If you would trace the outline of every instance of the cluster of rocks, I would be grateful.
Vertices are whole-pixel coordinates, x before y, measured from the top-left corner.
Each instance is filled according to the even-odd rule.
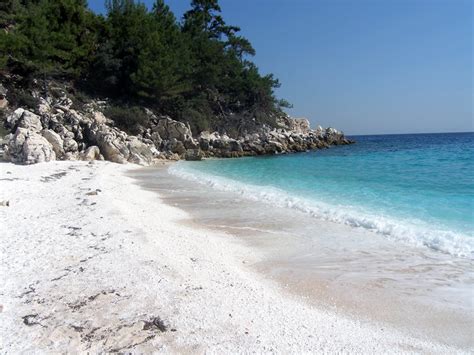
[[[30,164],[58,159],[65,160],[107,160],[119,163],[130,162],[143,165],[150,165],[160,159],[173,159],[199,160],[205,157],[235,157],[305,151],[313,149],[325,148],[331,145],[352,143],[344,137],[343,133],[332,128],[311,130],[307,119],[295,119],[288,117],[280,117],[277,128],[264,125],[254,132],[244,134],[238,138],[232,138],[224,133],[204,131],[194,138],[189,125],[164,116],[158,116],[146,109],[150,124],[138,135],[130,135],[114,126],[114,122],[103,115],[106,102],[96,101],[83,105],[80,110],[74,109],[72,100],[64,93],[58,97],[38,98],[39,104],[35,112],[20,108],[10,112],[6,117],[5,125],[11,132],[6,138],[4,144],[4,158],[15,163]]]
[[[320,126],[315,130],[310,129],[310,125],[308,119],[296,119],[288,117],[281,117],[278,122],[279,128],[270,127],[265,125],[255,132],[243,135],[237,139],[231,138],[225,134],[202,132],[198,138],[200,150],[204,156],[211,157],[235,157],[261,155],[278,154],[306,151],[316,149],[326,148],[332,145],[350,144],[351,142],[345,138],[343,133],[333,128],[324,129]]]
[[[59,104],[56,100],[53,106],[50,100],[41,99],[37,114],[19,107],[6,117],[6,125],[13,132],[5,137],[4,158],[16,163],[30,164],[55,160],[108,160],[119,163],[131,162],[144,165],[150,165],[159,153],[152,142],[139,137],[131,136],[111,125],[113,123],[91,105],[85,112],[79,112],[71,108],[72,104],[70,99],[64,97]]]

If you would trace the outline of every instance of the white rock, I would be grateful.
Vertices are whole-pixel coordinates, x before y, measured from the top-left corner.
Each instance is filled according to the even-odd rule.
[[[40,100],[40,102],[38,106],[38,110],[41,115],[42,113],[42,115],[51,113],[51,107],[48,101],[41,97]]]
[[[212,139],[211,138],[211,135],[209,131],[202,131],[199,136],[199,139],[208,140]]]
[[[63,142],[63,147],[65,152],[77,152],[78,150],[78,145],[76,141],[71,137],[69,137],[69,136],[65,138]]]
[[[94,111],[96,112],[93,112],[93,119],[96,124],[105,124],[107,120],[107,119],[102,112],[98,111]]]
[[[85,151],[81,152],[79,156],[81,160],[89,161],[96,160],[100,160],[100,156],[101,156],[99,147],[95,146],[89,146]]]
[[[6,118],[7,122],[11,125],[9,126],[15,126],[16,124],[23,114],[25,110],[22,108],[18,108]]]
[[[55,153],[57,157],[61,157],[64,153],[63,142],[62,138],[55,132],[54,131],[49,129],[46,129],[42,131],[42,135],[52,146]]]
[[[185,124],[181,122],[173,120],[169,118],[159,119],[156,129],[159,133],[162,139],[169,140],[175,138],[180,141],[184,141],[189,138],[192,138],[192,134],[190,128]]]
[[[24,128],[32,132],[38,133],[43,129],[39,116],[29,111],[25,110],[24,111],[19,121],[19,127]]]
[[[10,137],[6,152],[6,158],[15,163],[31,164],[50,161],[57,159],[52,145],[43,137],[39,134],[28,129],[19,127],[13,136]]]
[[[326,134],[332,135],[336,134],[340,134],[340,133],[337,129],[330,127],[329,126],[326,130]]]
[[[302,134],[306,134],[309,132],[310,128],[310,123],[308,119],[304,118],[296,118],[292,119],[292,126],[290,127],[294,132]]]

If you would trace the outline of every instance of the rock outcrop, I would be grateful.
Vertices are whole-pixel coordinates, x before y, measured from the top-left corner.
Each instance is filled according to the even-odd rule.
[[[15,126],[15,132],[7,135],[7,146],[4,154],[7,160],[17,163],[31,164],[50,161],[56,159],[56,155],[51,143],[40,134],[42,127],[39,116],[29,111],[21,109],[17,109],[7,118],[7,122],[13,122]]]
[[[8,92],[8,91],[0,82],[0,109],[4,109],[8,107],[8,101],[6,98],[6,96]]]
[[[4,156],[6,159],[16,163],[31,164],[51,161],[57,159],[52,145],[43,137],[37,133],[26,128],[18,127],[15,133],[7,136],[7,148],[5,149]]]
[[[332,145],[350,144],[351,142],[345,138],[343,133],[333,128],[329,128],[324,131],[320,126],[315,130],[310,129],[310,125],[308,119],[295,119],[288,116],[280,117],[278,129],[267,126],[263,126],[256,132],[251,133],[237,139],[230,138],[225,134],[202,132],[198,138],[200,146],[204,156],[217,157],[234,157],[258,155],[308,151],[309,150],[326,148]]]
[[[151,165],[159,159],[179,160],[177,159],[200,160],[205,157],[234,157],[307,151],[313,149],[327,148],[331,145],[349,144],[343,133],[333,128],[324,129],[319,126],[313,131],[307,118],[295,119],[285,115],[278,119],[276,128],[265,125],[255,126],[251,131],[232,138],[224,132],[202,132],[194,137],[189,125],[166,116],[156,116],[152,111],[145,109],[149,119],[149,126],[140,128],[140,134],[130,135],[114,126],[114,122],[105,116],[103,111],[107,103],[103,101],[91,101],[79,108],[73,106],[72,100],[63,91],[61,94],[40,96],[36,94],[38,105],[34,112],[21,107],[8,111],[3,125],[13,133],[6,136],[4,147],[4,158],[16,163],[30,164],[58,159],[89,160],[103,159],[119,163],[129,162],[144,165]],[[7,91],[1,88],[0,94]]]

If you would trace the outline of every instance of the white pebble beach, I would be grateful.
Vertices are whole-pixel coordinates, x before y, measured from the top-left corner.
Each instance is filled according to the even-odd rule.
[[[122,165],[106,162],[58,161],[27,166],[0,163],[0,201],[10,201],[0,206],[0,275],[2,282],[0,297],[0,353],[42,353],[115,352],[138,353],[401,353],[460,353],[458,349],[416,338],[398,329],[392,329],[386,325],[363,321],[316,307],[285,291],[275,282],[252,270],[250,266],[261,258],[258,251],[245,245],[232,235],[190,226],[180,222],[187,219],[186,213],[162,202],[156,193],[142,189],[126,172],[140,168],[134,164]]]

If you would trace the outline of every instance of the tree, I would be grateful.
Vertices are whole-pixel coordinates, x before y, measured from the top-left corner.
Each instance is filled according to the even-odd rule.
[[[274,90],[280,83],[271,75],[261,75],[257,67],[249,58],[256,53],[250,41],[239,34],[240,28],[226,24],[222,16],[218,0],[192,0],[190,9],[183,15],[183,20],[180,24],[164,0],[156,0],[151,10],[138,0],[106,0],[106,16],[96,15],[86,8],[86,0],[3,0],[0,4],[0,66],[24,75],[48,75],[73,79],[85,90],[102,94],[115,100],[118,106],[117,122],[126,127],[128,119],[139,111],[123,114],[129,108],[144,103],[158,111],[190,123],[194,130],[215,129],[227,124],[233,124],[231,117],[239,116],[243,120],[258,123],[272,123],[277,112],[288,103],[275,98]]]
[[[148,34],[144,40],[143,45],[138,56],[138,63],[136,72],[132,73],[131,76],[137,94],[145,98],[160,101],[178,96],[189,89],[187,80],[190,70],[190,53],[188,49],[175,17],[163,0],[157,0],[154,5],[146,24]]]
[[[78,76],[85,67],[89,57],[95,46],[95,33],[94,22],[95,16],[89,11],[85,0],[41,0],[35,1],[29,0],[20,5],[19,1],[11,1],[7,9],[19,12],[2,17],[3,23],[7,28],[2,35],[2,48],[6,53],[10,66],[24,72],[35,72],[45,74],[64,74],[74,76]]]

